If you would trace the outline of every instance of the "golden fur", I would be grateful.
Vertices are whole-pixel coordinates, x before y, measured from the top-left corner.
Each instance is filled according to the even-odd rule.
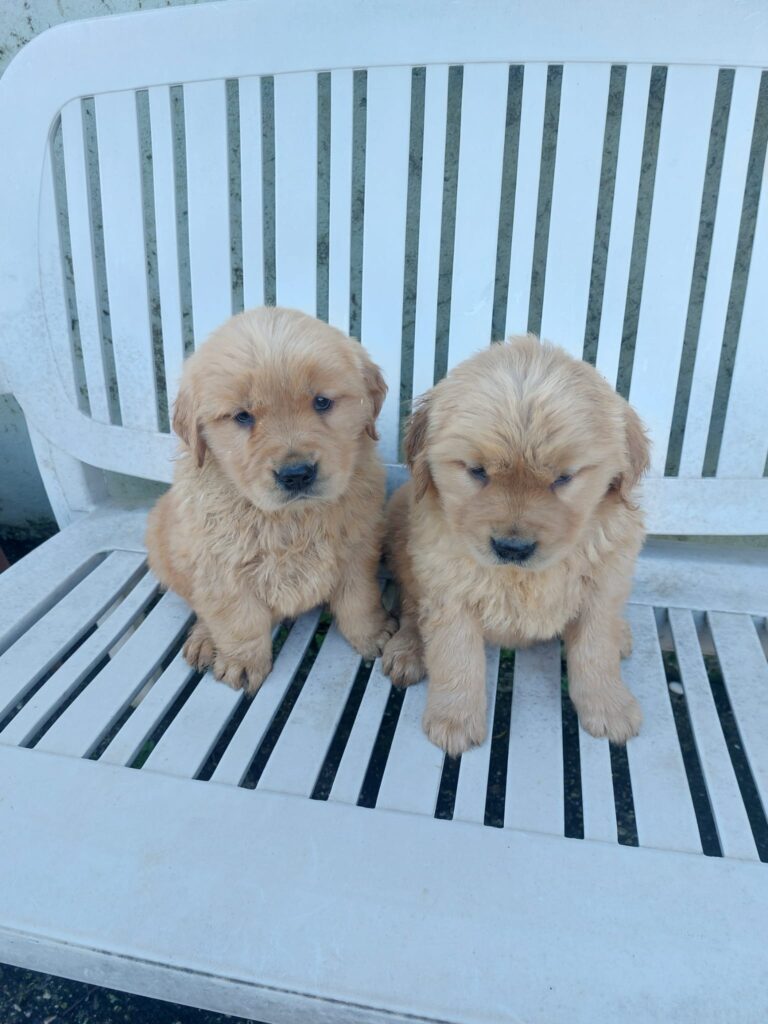
[[[417,403],[406,433],[406,452],[413,479],[394,494],[388,506],[388,558],[400,585],[400,629],[385,646],[382,666],[396,685],[410,685],[428,674],[429,686],[423,727],[431,740],[454,756],[483,741],[486,734],[485,640],[511,648],[562,635],[566,642],[570,694],[584,729],[622,744],[639,731],[641,711],[620,677],[620,657],[629,653],[632,637],[622,614],[645,529],[633,491],[648,463],[648,443],[639,417],[591,366],[530,335],[492,346],[458,366]],[[533,553],[519,565],[502,562],[490,540],[536,544]]]
[[[376,657],[395,627],[381,606],[376,576],[383,527],[384,471],[375,453],[375,421],[387,390],[380,371],[359,344],[316,319],[288,309],[258,308],[229,319],[185,364],[172,425],[184,444],[172,486],[151,512],[147,534],[150,566],[162,582],[190,602],[198,617],[183,651],[189,663],[201,669],[211,664],[217,678],[253,694],[271,669],[271,629],[276,622],[328,601],[343,634],[365,658]],[[285,492],[275,477],[281,467],[304,462],[317,465],[317,479],[308,492]],[[318,395],[333,400],[332,408],[321,412],[312,405]]]

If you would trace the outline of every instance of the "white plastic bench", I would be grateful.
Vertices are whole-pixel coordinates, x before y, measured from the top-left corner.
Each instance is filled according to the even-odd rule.
[[[768,804],[768,568],[759,551],[700,543],[650,541],[640,562],[630,613],[636,647],[623,672],[644,708],[644,729],[623,754],[579,731],[562,689],[559,645],[489,656],[491,740],[448,764],[420,731],[424,686],[397,694],[314,612],[290,626],[271,675],[253,702],[208,677],[198,680],[178,652],[191,612],[172,592],[159,598],[142,549],[145,511],[108,501],[103,470],[167,482],[174,448],[167,415],[185,349],[238,308],[272,300],[318,313],[359,332],[391,383],[381,422],[381,454],[398,476],[399,384],[415,396],[448,367],[500,333],[533,327],[581,356],[586,345],[611,383],[631,377],[629,397],[653,431],[654,461],[645,496],[651,533],[673,535],[768,534],[766,343],[768,324],[768,185],[764,176],[768,28],[763,0],[516,2],[279,0],[195,6],[68,24],[30,43],[0,82],[1,377],[22,404],[61,533],[0,576],[0,958],[5,962],[272,1022],[328,1021],[755,1022],[768,1020]],[[653,190],[646,247],[642,211]],[[710,238],[701,198],[716,212]],[[659,133],[652,115],[664,90]]]

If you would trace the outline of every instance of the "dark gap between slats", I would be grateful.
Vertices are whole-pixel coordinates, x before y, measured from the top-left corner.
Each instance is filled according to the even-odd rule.
[[[140,157],[140,168],[146,271],[149,306],[149,317],[152,345],[153,369],[156,386],[156,414],[159,431],[170,433],[170,419],[165,372],[157,255],[156,220],[154,197],[154,181],[148,92],[140,89],[136,94],[136,104]]]
[[[695,255],[684,338],[665,471],[665,475],[675,477],[678,473],[688,409],[710,259],[715,219],[720,188],[727,126],[733,89],[734,70],[722,69],[719,73],[713,111]]]
[[[21,710],[50,679],[97,630],[112,614],[136,585],[145,576],[145,566],[135,572],[126,584],[115,593],[111,603],[100,616],[97,616],[97,620],[75,637],[55,661],[35,682],[16,703],[0,720],[0,733],[12,721]]]
[[[57,604],[65,597],[111,554],[111,551],[104,551],[92,556],[86,560],[65,579],[52,589],[46,596],[45,600],[19,622],[0,646],[0,656],[4,654],[14,643],[46,615]]]
[[[252,704],[252,699],[244,699],[239,702],[207,759],[194,777],[199,780],[207,781],[213,774],[242,721]],[[273,639],[272,646],[272,663],[274,664],[293,624],[283,623]]]
[[[379,791],[405,694],[405,689],[397,688],[393,686],[390,691],[363,781],[357,802],[358,806],[371,808],[375,807]]]
[[[228,170],[229,204],[230,266],[231,287],[232,291],[231,306],[233,314],[241,312],[244,307],[242,220],[241,144],[240,129],[239,84],[237,79],[225,82],[226,96]]]
[[[426,70],[423,66],[412,69],[409,150],[409,167],[407,192],[402,332],[398,449],[400,460],[405,461],[402,446],[402,434],[413,396],[413,363],[415,339],[415,323],[420,220],[420,205],[422,185],[424,117]]]
[[[365,174],[367,115],[367,71],[357,69],[353,74],[352,164],[351,185],[350,273],[350,335],[356,338],[360,338],[362,305],[363,243],[365,192]]]
[[[329,249],[330,225],[331,123],[331,76],[329,72],[322,72],[317,75],[317,218],[316,291],[317,299],[316,314],[319,319],[327,322],[329,313]]]
[[[768,142],[768,72],[763,72],[759,93],[747,174],[734,269],[711,417],[702,476],[709,477],[716,474],[737,349],[747,283],[749,274],[762,179],[765,172],[766,147]]]
[[[524,71],[521,65],[512,65],[509,69],[502,175],[495,276],[495,286],[492,313],[491,339],[495,341],[503,340],[507,334],[506,315],[508,295],[511,247],[518,165],[520,120]],[[525,325],[510,325],[509,332],[522,331]]]
[[[596,363],[612,217],[626,75],[626,65],[615,65],[611,67],[605,130],[603,144],[600,181],[594,238],[590,284],[583,350],[583,359],[593,365]]]
[[[105,731],[91,751],[86,755],[89,760],[98,760],[109,745],[140,705],[160,678],[180,652],[186,638],[185,633],[159,663],[139,690],[136,695],[109,728]],[[138,695],[142,695],[139,701]]]
[[[172,86],[169,91],[171,107],[171,121],[174,169],[174,180],[176,203],[177,253],[182,320],[181,329],[185,356],[194,350],[194,326],[192,313],[191,280],[189,248],[187,172],[186,153],[186,141],[183,86]]]
[[[666,66],[655,66],[651,73],[636,211],[622,335],[622,342],[616,386],[617,391],[624,397],[628,397],[631,383],[640,306],[643,285],[660,134],[667,70]]]
[[[639,846],[630,774],[626,747],[609,744],[617,828],[617,837],[620,845]]]
[[[722,857],[722,853],[715,821],[696,746],[696,742],[688,712],[681,672],[675,650],[661,650],[667,684],[667,689],[672,709],[701,841],[703,853],[708,856]]]
[[[435,819],[452,820],[453,816],[461,763],[461,756],[451,757],[446,755],[444,758],[434,815]]]
[[[540,177],[537,204],[537,212],[527,330],[536,334],[540,333],[546,270],[548,244],[557,142],[563,67],[559,65],[551,65],[548,69],[543,128]]]
[[[509,736],[513,690],[515,654],[513,650],[502,649],[500,655],[489,762],[489,770],[484,819],[484,824],[495,827],[502,828],[504,824],[509,746]]]
[[[275,137],[274,114],[274,77],[265,75],[261,80],[262,142],[262,183],[263,229],[264,289],[264,305],[274,305],[276,301],[276,251],[275,228]]]
[[[331,790],[358,711],[368,683],[373,666],[373,661],[362,661],[359,667],[353,684],[311,794],[311,798],[317,800],[327,800]]]
[[[456,209],[463,81],[463,66],[452,66],[449,70],[447,102],[447,115],[441,228],[437,306],[434,381],[440,380],[447,372],[450,320]]]
[[[564,648],[561,644],[561,689],[564,799],[564,836],[571,838],[584,838],[583,810],[583,801],[578,716],[568,693],[567,664]]]
[[[50,143],[55,207],[58,230],[58,236],[66,305],[66,315],[69,332],[71,356],[78,409],[90,417],[90,408],[80,334],[73,266],[68,207],[64,166],[61,118],[57,117]]]
[[[162,596],[158,590],[136,615],[99,660],[87,673],[62,703],[52,711],[38,729],[22,746],[29,748],[33,748],[95,678],[99,675],[112,659],[110,652],[118,646],[129,631],[133,631],[149,614],[159,601]]]
[[[116,369],[113,350],[105,259],[97,134],[94,99],[90,97],[81,100],[89,207],[91,222],[92,253],[101,350],[107,400],[111,424],[122,425]]]
[[[257,749],[240,785],[244,788],[253,789],[258,785],[259,780],[280,736],[306,680],[310,673],[321,648],[332,620],[326,611],[322,616],[315,633],[303,657],[299,667]]]
[[[152,752],[160,741],[162,737],[193,693],[203,676],[203,672],[195,671],[191,676],[179,694],[144,742],[134,758],[129,762],[128,767],[139,769],[143,767]]]
[[[719,660],[716,654],[703,654],[704,661],[713,698],[735,774],[757,849],[761,861],[768,862],[768,823],[754,779],[747,755],[743,748],[740,735],[728,694]]]

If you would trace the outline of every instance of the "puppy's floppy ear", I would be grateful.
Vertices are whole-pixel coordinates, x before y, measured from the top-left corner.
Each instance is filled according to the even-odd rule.
[[[650,465],[650,443],[644,426],[638,415],[626,401],[624,410],[627,464],[627,469],[616,477],[612,485],[622,498],[628,499],[631,492]]]
[[[428,392],[414,403],[413,410],[407,424],[404,439],[404,449],[407,463],[412,475],[414,488],[414,496],[416,501],[421,500],[429,488],[434,486],[429,466],[427,454],[427,438],[430,410],[431,392]]]
[[[190,451],[194,452],[198,468],[203,466],[207,446],[200,427],[194,385],[186,373],[182,378],[180,389],[174,405],[173,420],[172,424],[174,432],[180,437]]]
[[[365,428],[366,433],[374,440],[378,440],[379,436],[376,430],[375,423],[383,405],[388,389],[381,370],[371,359],[367,352],[360,345],[360,353],[362,362],[361,371],[371,405],[371,414]]]

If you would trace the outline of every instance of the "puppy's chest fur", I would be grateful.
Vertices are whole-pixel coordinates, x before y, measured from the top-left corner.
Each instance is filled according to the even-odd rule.
[[[450,603],[457,601],[480,620],[486,639],[493,643],[506,646],[522,645],[550,638],[562,632],[566,625],[576,617],[583,604],[587,582],[580,571],[579,559],[571,559],[540,572],[483,567],[468,557],[455,558],[444,567],[448,570],[442,593],[431,585],[425,595],[428,605],[442,604],[448,596]]]

